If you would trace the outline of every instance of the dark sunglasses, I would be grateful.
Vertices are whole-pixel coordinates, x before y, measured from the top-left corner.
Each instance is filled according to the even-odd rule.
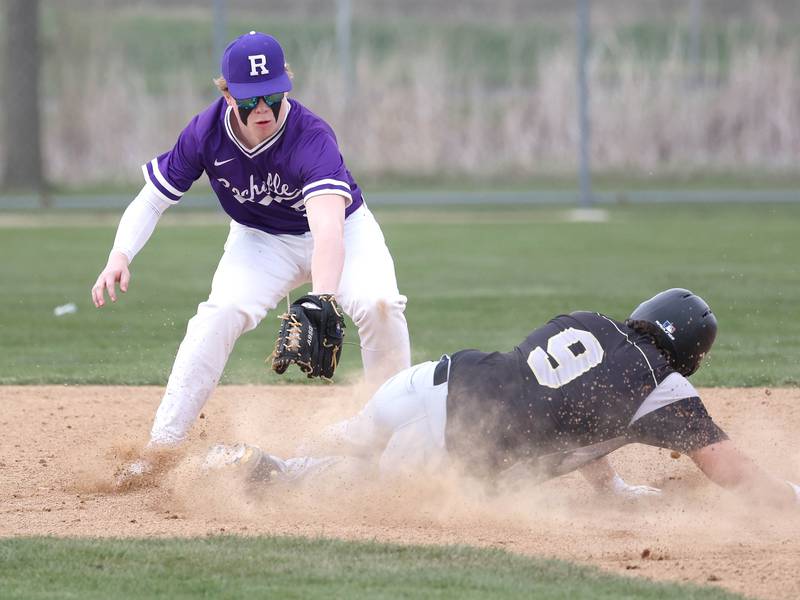
[[[255,108],[258,104],[259,100],[263,99],[266,105],[270,107],[281,102],[284,96],[283,92],[274,94],[241,99],[235,99],[237,105],[240,109],[251,110]]]

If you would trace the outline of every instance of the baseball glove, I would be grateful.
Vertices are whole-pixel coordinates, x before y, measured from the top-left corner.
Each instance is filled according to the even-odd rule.
[[[320,377],[328,379],[332,378],[341,354],[345,325],[341,310],[332,295],[305,295],[292,303],[288,312],[280,316],[282,322],[271,358],[273,370],[279,374],[284,373],[290,364],[295,363],[309,378]]]

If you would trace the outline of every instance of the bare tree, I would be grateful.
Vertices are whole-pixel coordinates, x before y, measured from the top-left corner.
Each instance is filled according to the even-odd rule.
[[[5,16],[4,86],[2,85],[5,141],[6,152],[2,175],[2,184],[6,190],[33,191],[39,193],[42,204],[47,205],[47,192],[43,173],[41,139],[41,114],[39,77],[41,56],[39,41],[39,0],[4,0]]]

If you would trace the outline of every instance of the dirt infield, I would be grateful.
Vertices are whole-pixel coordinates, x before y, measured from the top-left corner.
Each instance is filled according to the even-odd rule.
[[[780,514],[743,505],[705,481],[686,457],[672,458],[667,450],[631,445],[612,455],[611,460],[627,481],[664,487],[665,498],[641,504],[621,504],[597,497],[576,474],[532,488],[491,496],[463,481],[404,479],[389,483],[356,485],[344,472],[323,487],[273,491],[258,499],[231,487],[196,477],[197,459],[213,441],[249,441],[278,454],[291,454],[297,442],[331,420],[351,414],[363,400],[359,387],[286,386],[276,387],[232,386],[219,388],[205,410],[178,465],[151,486],[121,494],[105,491],[115,469],[145,439],[162,390],[154,387],[5,387],[0,387],[2,435],[0,441],[0,536],[43,535],[72,536],[201,536],[225,533],[307,535],[431,544],[456,543],[501,547],[515,552],[568,559],[635,576],[717,585],[760,598],[800,598],[800,511]],[[800,481],[800,389],[762,389],[702,389],[710,413],[742,448],[774,474]]]

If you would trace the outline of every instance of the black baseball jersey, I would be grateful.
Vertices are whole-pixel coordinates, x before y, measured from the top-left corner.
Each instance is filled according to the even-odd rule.
[[[557,317],[533,332],[519,345],[507,353],[466,350],[452,354],[448,386],[446,441],[449,452],[464,460],[485,463],[495,473],[521,460],[594,444],[622,436],[627,440],[688,452],[728,438],[711,419],[692,385],[671,367],[651,338],[599,313],[576,312]]]

